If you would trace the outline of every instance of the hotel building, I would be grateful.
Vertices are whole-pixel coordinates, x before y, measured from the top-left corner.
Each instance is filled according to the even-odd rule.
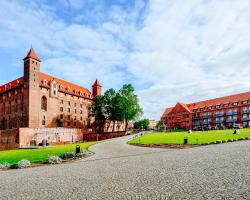
[[[203,101],[192,103],[187,104],[183,103],[177,103],[174,107],[166,108],[161,118],[162,123],[165,124],[167,129],[173,129],[177,128],[189,130],[190,129],[196,130],[207,129],[213,129],[232,128],[236,126],[242,127],[246,127],[250,126],[250,92],[242,93]]]

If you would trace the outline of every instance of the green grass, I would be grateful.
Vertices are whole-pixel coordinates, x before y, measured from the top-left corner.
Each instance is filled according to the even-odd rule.
[[[7,162],[13,165],[13,164],[17,164],[20,160],[25,159],[29,160],[32,163],[38,163],[43,162],[47,160],[49,155],[55,155],[60,156],[62,153],[75,151],[76,144],[68,144],[64,145],[60,145],[37,149],[20,149],[14,150],[0,151],[0,163]],[[85,143],[80,143],[81,148],[82,150],[86,150],[92,145],[96,144],[98,142],[89,142]]]
[[[186,137],[188,138],[188,144],[194,145],[195,144],[201,144],[212,143],[216,143],[216,141],[220,141],[237,140],[241,138],[246,138],[246,137],[250,138],[250,129],[240,129],[240,133],[239,135],[233,134],[234,130],[230,129],[226,130],[214,130],[205,132],[197,131],[190,134],[182,132],[173,132],[165,133],[155,132],[151,134],[148,134],[138,138],[132,140],[127,143],[132,144],[157,144],[155,145],[164,144],[183,144],[185,136]]]

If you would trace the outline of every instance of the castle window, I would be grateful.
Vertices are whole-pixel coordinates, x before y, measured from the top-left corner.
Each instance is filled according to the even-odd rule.
[[[47,99],[44,95],[41,100],[41,109],[45,111],[47,111]]]
[[[58,84],[54,83],[52,85],[52,91],[54,96],[58,95],[57,94],[57,85]]]
[[[43,116],[42,125],[45,125],[46,124],[45,117],[46,116]]]

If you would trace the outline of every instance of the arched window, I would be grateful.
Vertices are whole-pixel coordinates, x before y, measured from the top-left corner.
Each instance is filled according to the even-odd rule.
[[[44,95],[41,100],[41,109],[45,111],[47,111],[47,99]]]

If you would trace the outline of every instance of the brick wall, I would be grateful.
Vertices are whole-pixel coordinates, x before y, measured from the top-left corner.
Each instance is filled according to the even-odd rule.
[[[0,150],[8,150],[15,149],[19,147],[19,129],[8,129],[10,130],[6,130],[0,131]]]

